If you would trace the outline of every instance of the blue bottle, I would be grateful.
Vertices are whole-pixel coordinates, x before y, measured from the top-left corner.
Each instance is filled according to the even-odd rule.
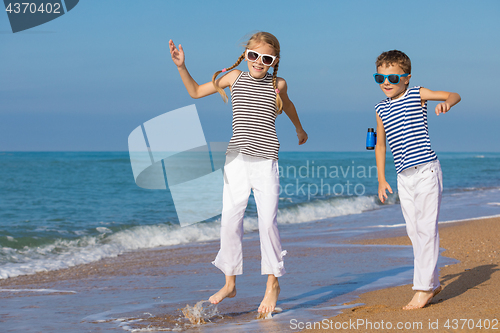
[[[368,130],[366,140],[366,149],[369,150],[374,150],[376,143],[376,133],[375,133],[373,128],[368,128]]]

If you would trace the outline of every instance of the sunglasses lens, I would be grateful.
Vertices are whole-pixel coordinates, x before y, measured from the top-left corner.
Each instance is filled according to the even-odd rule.
[[[248,60],[252,61],[256,61],[257,60],[259,56],[260,55],[255,52],[251,51],[247,52],[247,54]]]
[[[385,81],[385,77],[383,75],[377,74],[374,76],[375,78],[376,83],[381,84]]]
[[[263,64],[268,66],[272,64],[273,62],[273,58],[269,56],[264,55],[262,58],[262,62]]]
[[[390,75],[389,74],[388,79],[391,84],[398,84],[400,80],[400,77],[397,75]]]

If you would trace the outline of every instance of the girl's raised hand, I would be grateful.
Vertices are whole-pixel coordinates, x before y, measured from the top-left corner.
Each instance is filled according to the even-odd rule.
[[[169,47],[171,56],[174,63],[177,67],[180,67],[184,65],[185,57],[183,49],[180,43],[178,50],[177,48],[172,40],[169,40]]]

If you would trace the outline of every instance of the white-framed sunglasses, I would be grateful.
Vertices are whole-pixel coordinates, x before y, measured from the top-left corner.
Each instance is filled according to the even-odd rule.
[[[246,56],[248,60],[252,62],[256,62],[259,58],[260,56],[262,64],[266,65],[267,66],[271,66],[277,57],[275,56],[270,55],[266,54],[261,54],[255,51],[248,49],[246,51]]]

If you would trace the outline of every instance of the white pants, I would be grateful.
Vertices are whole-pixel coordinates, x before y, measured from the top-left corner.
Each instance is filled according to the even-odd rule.
[[[277,215],[279,196],[279,174],[277,161],[253,157],[247,155],[240,154],[227,156],[224,174],[223,207],[221,221],[221,246],[216,258],[212,263],[222,271],[226,276],[241,275],[243,271],[242,249],[243,225],[243,218],[251,189],[253,189],[258,215],[258,222],[261,250],[261,274],[272,274],[278,277],[282,276],[285,272],[283,260],[286,251],[282,251],[280,237],[277,225]]]
[[[440,285],[437,266],[437,262],[439,254],[439,243],[438,220],[441,201],[441,195],[443,187],[442,177],[442,173],[439,161],[435,160],[424,164],[408,168],[398,174],[398,189],[402,210],[406,223],[407,232],[413,246],[414,258],[414,271],[413,290],[430,291],[435,289]]]

